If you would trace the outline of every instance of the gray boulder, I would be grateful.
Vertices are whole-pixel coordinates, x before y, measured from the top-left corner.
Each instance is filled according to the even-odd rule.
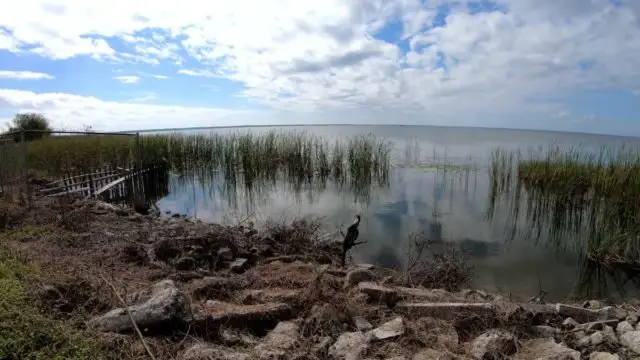
[[[151,332],[165,330],[167,326],[183,323],[189,320],[187,317],[188,312],[182,295],[171,280],[164,280],[152,286],[149,299],[141,304],[130,306],[127,308],[119,308],[112,310],[105,314],[89,321],[88,326],[104,332],[129,332],[133,331],[133,325],[129,316],[128,311],[140,330]]]
[[[347,273],[345,280],[345,287],[353,286],[358,284],[362,282],[371,281],[375,278],[375,274],[370,270],[363,268],[355,268]]]
[[[625,333],[620,336],[620,343],[631,350],[636,354],[640,354],[640,331],[631,331]]]
[[[293,348],[298,338],[298,326],[292,322],[289,321],[285,322],[280,322],[265,338],[263,342],[255,347],[255,352],[260,359],[269,359],[286,358],[286,354]]]
[[[607,352],[594,352],[589,355],[589,360],[619,360],[619,356],[616,354],[611,354]]]
[[[387,322],[372,330],[370,332],[372,339],[377,340],[385,340],[394,338],[404,334],[405,329],[404,324],[402,317],[398,317],[388,322]]]
[[[367,349],[370,341],[370,336],[359,332],[350,332],[348,333],[343,333],[329,349],[329,356],[339,360],[360,360],[364,351]]]
[[[627,321],[623,321],[619,323],[616,328],[616,332],[620,335],[632,331],[634,331],[634,327],[628,322]]]
[[[494,329],[486,332],[474,339],[471,344],[470,354],[477,360],[496,359],[504,359],[515,353],[517,349],[516,337],[512,333],[502,330]]]
[[[580,352],[567,347],[565,345],[556,343],[552,337],[547,339],[535,339],[525,342],[513,359],[518,360],[580,360]]]

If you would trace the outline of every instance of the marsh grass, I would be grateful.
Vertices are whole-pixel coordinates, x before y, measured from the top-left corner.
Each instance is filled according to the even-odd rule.
[[[544,150],[531,151],[527,154],[502,150],[496,150],[492,155],[490,170],[490,182],[489,217],[495,212],[497,203],[504,202],[509,210],[509,221],[515,228],[518,221],[524,219],[529,227],[529,234],[539,238],[544,237],[560,248],[576,250],[584,254],[587,260],[612,267],[639,263],[640,253],[640,154],[637,150],[625,147],[613,149],[604,147],[595,151],[581,148],[565,149],[557,147]]]

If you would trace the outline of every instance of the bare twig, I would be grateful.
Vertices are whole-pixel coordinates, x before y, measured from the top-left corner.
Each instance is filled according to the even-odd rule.
[[[147,353],[152,360],[156,360],[156,359],[148,345],[145,340],[143,335],[133,317],[130,311],[125,302],[122,298],[117,292],[115,286],[111,283],[102,275],[100,275],[103,281],[109,285],[115,295],[122,304],[130,319],[136,332],[144,347]]]

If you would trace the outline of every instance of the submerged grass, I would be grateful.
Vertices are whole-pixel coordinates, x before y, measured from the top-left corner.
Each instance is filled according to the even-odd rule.
[[[544,236],[561,247],[569,246],[585,253],[587,259],[604,265],[637,264],[640,257],[640,152],[630,148],[601,148],[595,151],[578,148],[564,149],[557,147],[543,151],[531,152],[527,154],[498,150],[493,153],[490,170],[490,190],[489,215],[494,213],[498,200],[506,199],[510,214],[510,221],[514,226],[523,214],[532,232],[537,238]]]

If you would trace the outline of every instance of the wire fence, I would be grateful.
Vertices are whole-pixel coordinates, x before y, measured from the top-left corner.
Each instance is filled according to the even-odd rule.
[[[133,169],[142,167],[141,144],[139,133],[60,131],[29,131],[25,130],[0,134],[0,195],[6,198],[20,199],[31,204],[33,195],[32,187],[38,183],[45,182],[65,181],[72,178],[96,171],[106,171],[118,169]]]

